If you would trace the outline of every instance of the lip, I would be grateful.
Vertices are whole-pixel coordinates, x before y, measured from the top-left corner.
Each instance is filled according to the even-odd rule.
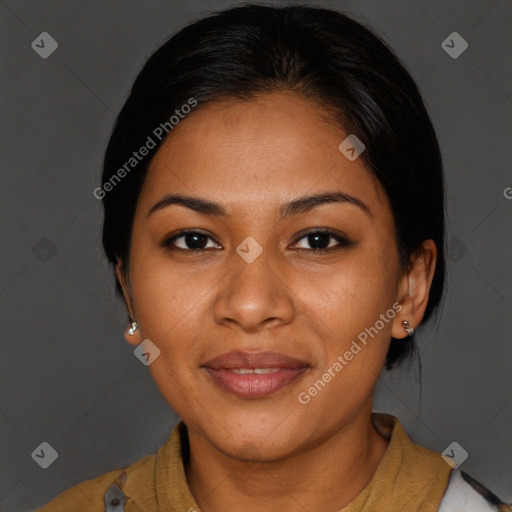
[[[254,352],[232,351],[213,358],[202,366],[212,378],[213,382],[223,389],[243,398],[256,398],[270,395],[297,380],[308,370],[309,366],[306,362],[277,352]],[[236,373],[232,370],[252,370],[266,368],[271,369],[271,373]]]

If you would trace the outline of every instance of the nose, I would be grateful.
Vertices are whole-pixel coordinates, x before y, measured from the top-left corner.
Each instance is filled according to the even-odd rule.
[[[221,281],[214,305],[214,316],[217,323],[229,326],[236,326],[246,332],[257,332],[262,329],[288,324],[292,321],[295,311],[292,291],[286,283],[286,274],[276,256],[269,250],[264,249],[254,261],[246,260],[234,251],[229,262],[231,269],[225,278]]]

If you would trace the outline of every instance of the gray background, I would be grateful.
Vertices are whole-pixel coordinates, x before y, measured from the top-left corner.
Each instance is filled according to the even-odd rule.
[[[122,339],[126,312],[114,293],[114,281],[100,250],[101,206],[91,192],[99,183],[100,163],[114,119],[145,59],[174,31],[203,13],[233,5],[230,1],[11,1],[0,1],[1,75],[0,79],[1,151],[0,223],[2,236],[0,279],[0,301],[2,344],[0,405],[1,455],[0,510],[22,512],[36,508],[69,486],[131,463],[159,449],[178,418],[161,397],[147,369],[133,356],[133,348]],[[470,454],[461,467],[505,499],[512,502],[512,322],[512,202],[503,193],[512,183],[512,88],[512,3],[508,0],[371,1],[310,2],[343,10],[371,26],[392,45],[419,84],[438,133],[445,163],[448,199],[449,287],[439,326],[418,331],[423,368],[423,391],[420,409],[417,370],[413,366],[382,375],[374,408],[397,415],[413,440],[441,453],[454,440]],[[48,441],[60,456],[47,470],[41,469],[30,456],[41,441]],[[50,32],[60,46],[48,59],[42,59],[30,46],[42,31]],[[458,59],[451,58],[440,45],[453,30],[461,34],[470,46]]]

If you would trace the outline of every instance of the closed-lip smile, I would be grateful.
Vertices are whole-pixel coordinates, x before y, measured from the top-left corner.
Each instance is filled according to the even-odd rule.
[[[200,366],[207,371],[214,383],[223,389],[243,398],[257,398],[269,395],[279,390],[298,379],[308,370],[309,366],[307,362],[276,352],[231,351],[217,356]]]

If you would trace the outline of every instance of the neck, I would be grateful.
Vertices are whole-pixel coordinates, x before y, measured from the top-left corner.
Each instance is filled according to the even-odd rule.
[[[205,438],[189,431],[190,457],[185,467],[188,484],[202,512],[222,512],[239,509],[249,512],[261,512],[271,510],[285,510],[291,512],[302,512],[306,510],[339,510],[352,502],[369,483],[387,449],[388,443],[376,430],[371,420],[371,408],[364,411],[356,418],[311,448],[284,459],[268,462],[250,462],[234,460],[221,452]]]

